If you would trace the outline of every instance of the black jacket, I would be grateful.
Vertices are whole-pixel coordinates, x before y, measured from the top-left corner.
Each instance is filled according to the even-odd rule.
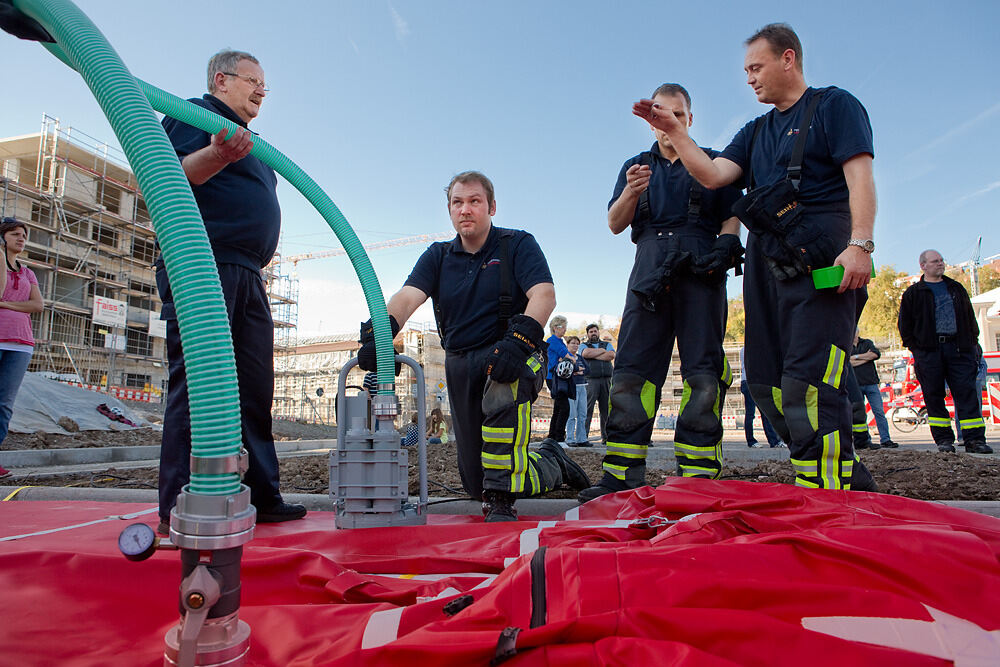
[[[902,295],[898,319],[898,327],[903,345],[908,348],[933,349],[937,347],[938,341],[935,324],[935,306],[933,292],[921,276],[920,281],[910,286]],[[974,346],[978,341],[979,329],[968,293],[960,283],[944,275],[943,279],[953,300],[957,327],[955,343],[961,348]]]

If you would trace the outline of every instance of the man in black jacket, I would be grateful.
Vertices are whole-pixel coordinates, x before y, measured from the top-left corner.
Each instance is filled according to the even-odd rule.
[[[902,296],[898,320],[898,325],[903,345],[910,349],[913,355],[916,374],[922,388],[932,434],[940,452],[955,452],[955,437],[945,403],[945,382],[951,390],[967,453],[993,453],[985,440],[985,424],[982,418],[980,397],[976,395],[976,377],[978,361],[976,354],[979,330],[969,296],[962,285],[944,275],[945,264],[941,254],[934,250],[926,250],[920,255],[919,262],[923,275],[920,281],[910,286]]]

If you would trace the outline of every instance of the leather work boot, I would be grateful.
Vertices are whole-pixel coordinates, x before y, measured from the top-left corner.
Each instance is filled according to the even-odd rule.
[[[881,442],[880,445],[883,448],[898,448],[899,446],[898,444],[891,440],[886,440],[888,441]]]
[[[588,488],[590,484],[589,478],[581,466],[568,456],[559,444],[551,438],[545,438],[539,446],[539,453],[558,462],[562,475],[562,483],[577,491]]]
[[[489,489],[484,491],[482,507],[486,523],[517,521],[517,513],[513,506],[515,499],[512,493],[502,491]]]
[[[978,443],[965,444],[965,450],[967,453],[988,454],[993,453],[993,449],[984,442]]]
[[[275,523],[300,519],[304,517],[307,513],[306,509],[303,505],[287,503],[283,501],[280,501],[268,509],[258,508],[256,522],[259,523]]]
[[[952,453],[956,452],[955,447],[951,444],[946,443],[944,444],[938,444],[937,447],[939,452],[948,453]]]
[[[855,460],[853,464],[850,490],[855,491],[863,491],[876,492],[879,490],[877,484],[866,466],[860,460]]]
[[[610,494],[629,489],[625,482],[619,480],[605,472],[601,480],[595,485],[580,491],[577,498],[580,503],[584,503],[604,495]]]

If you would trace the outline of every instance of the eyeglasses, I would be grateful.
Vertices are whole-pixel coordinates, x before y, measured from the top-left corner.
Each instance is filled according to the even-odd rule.
[[[224,75],[237,77],[251,84],[255,89],[260,88],[266,93],[271,91],[266,85],[265,82],[259,80],[254,77],[230,72],[222,72]]]

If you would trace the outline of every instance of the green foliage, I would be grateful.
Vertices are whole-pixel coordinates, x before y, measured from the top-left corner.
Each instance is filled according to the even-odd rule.
[[[979,268],[979,293],[981,294],[996,288],[1000,286],[1000,272],[992,265],[986,265]],[[971,283],[971,271],[956,271],[950,270],[946,272],[948,276],[956,280],[962,284],[970,295],[972,294]]]
[[[901,297],[908,285],[901,280],[908,274],[896,270],[892,265],[878,268],[875,276],[868,285],[868,299],[859,324],[862,337],[883,341],[898,341],[897,321]]]
[[[724,341],[732,343],[743,343],[745,332],[745,314],[742,296],[728,300],[728,308],[727,323]]]

